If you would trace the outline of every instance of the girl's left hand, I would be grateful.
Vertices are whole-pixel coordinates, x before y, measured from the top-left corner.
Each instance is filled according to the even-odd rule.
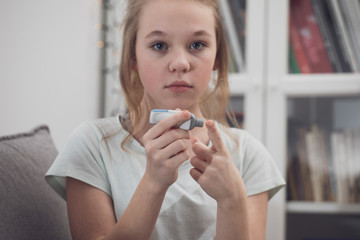
[[[217,201],[218,205],[229,204],[238,202],[238,201],[246,198],[246,190],[240,173],[234,164],[228,151],[221,138],[220,134],[212,120],[208,120],[205,124],[208,130],[209,137],[212,143],[211,147],[206,146],[196,138],[192,138],[192,149],[195,154],[195,156],[191,158],[191,163],[194,168],[190,170],[190,174],[199,184],[206,193]]]

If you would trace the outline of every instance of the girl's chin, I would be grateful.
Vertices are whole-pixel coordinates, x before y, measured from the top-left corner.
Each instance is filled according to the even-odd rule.
[[[149,105],[150,109],[169,109],[173,110],[177,109],[193,111],[199,107],[194,100],[189,101],[189,99],[183,98],[169,98],[165,97],[161,99],[157,99],[156,101],[153,100],[149,101]]]

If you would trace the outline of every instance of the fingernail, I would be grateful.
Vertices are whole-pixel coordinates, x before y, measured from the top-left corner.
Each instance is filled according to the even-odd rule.
[[[186,110],[184,110],[183,113],[185,117],[189,117],[190,115],[190,113]]]
[[[214,121],[210,120],[209,119],[206,123],[206,125],[210,127],[214,127]]]

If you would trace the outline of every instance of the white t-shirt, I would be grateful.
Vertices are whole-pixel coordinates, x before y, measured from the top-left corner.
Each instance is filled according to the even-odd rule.
[[[113,200],[116,218],[120,218],[127,206],[145,170],[146,160],[145,149],[133,138],[127,146],[128,153],[121,148],[121,142],[128,132],[120,125],[119,116],[83,122],[72,134],[68,142],[59,154],[46,174],[46,180],[55,191],[66,200],[66,176],[80,180],[97,188],[107,193]],[[189,239],[202,239],[207,240],[215,238],[216,212],[217,208],[215,200],[208,196],[192,178],[189,172],[192,167],[188,160],[179,167],[177,181],[168,189],[151,239],[176,239],[180,240]],[[233,128],[229,129],[239,141],[239,145],[217,124],[225,144],[228,148],[235,164],[242,176],[249,196],[269,190],[270,199],[285,183],[268,152],[260,142],[243,130]]]

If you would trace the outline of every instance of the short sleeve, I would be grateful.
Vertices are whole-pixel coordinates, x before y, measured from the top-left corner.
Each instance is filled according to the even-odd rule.
[[[247,190],[247,195],[252,195],[260,193],[265,191],[269,191],[269,199],[271,199],[281,188],[285,186],[285,182],[273,159],[267,150],[261,142],[252,136],[246,133],[242,148],[244,153],[243,158],[243,179],[245,183]]]
[[[66,177],[70,177],[82,181],[99,189],[111,195],[111,189],[107,177],[106,167],[102,156],[100,147],[103,137],[100,130],[94,125],[89,122],[85,122],[74,130],[65,146],[60,152],[52,165],[46,174],[45,178],[48,183],[60,196],[66,200]]]

